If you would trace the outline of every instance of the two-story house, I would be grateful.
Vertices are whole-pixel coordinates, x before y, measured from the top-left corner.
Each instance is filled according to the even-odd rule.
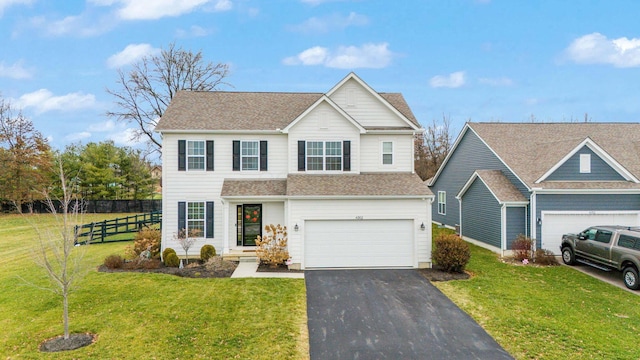
[[[163,208],[162,247],[180,250],[175,235],[182,228],[198,238],[191,251],[195,254],[203,244],[213,244],[218,253],[253,250],[257,235],[263,235],[265,224],[280,224],[288,228],[288,248],[293,268],[352,267],[429,267],[431,260],[431,204],[434,196],[414,171],[414,136],[423,130],[400,93],[377,93],[352,72],[326,93],[218,92],[196,92],[184,91],[177,93],[156,128],[163,136]]]

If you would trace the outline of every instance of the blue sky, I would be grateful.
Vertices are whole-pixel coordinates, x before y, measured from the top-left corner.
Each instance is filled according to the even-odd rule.
[[[228,63],[231,71],[227,80],[236,91],[327,91],[352,70],[379,92],[402,92],[420,122],[426,126],[444,115],[450,118],[456,136],[466,121],[583,121],[586,113],[592,122],[640,122],[640,1],[459,0],[455,1],[403,0],[88,0],[84,1],[0,0],[0,95],[25,113],[57,149],[73,142],[113,140],[119,145],[131,145],[129,125],[106,117],[105,113],[115,105],[105,88],[116,88],[117,68],[126,71],[130,63],[175,41],[177,46],[202,53],[207,61]]]

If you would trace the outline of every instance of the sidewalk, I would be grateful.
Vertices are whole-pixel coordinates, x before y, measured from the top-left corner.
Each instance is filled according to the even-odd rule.
[[[258,266],[258,262],[248,261],[241,261],[238,265],[234,272],[231,276],[231,278],[295,278],[304,279],[304,273],[302,272],[297,273],[277,272],[257,272]]]

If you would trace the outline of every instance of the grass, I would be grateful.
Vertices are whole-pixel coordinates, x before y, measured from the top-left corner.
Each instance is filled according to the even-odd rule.
[[[640,328],[640,297],[579,272],[567,266],[545,267],[522,266],[502,263],[496,254],[471,244],[472,256],[467,269],[474,275],[470,280],[441,283],[435,283],[437,287],[460,307],[468,313],[512,355],[518,359],[640,359],[640,349],[637,345]],[[438,232],[447,230],[434,228],[434,238]]]
[[[91,245],[86,248],[85,260],[90,269],[70,298],[70,332],[88,332],[98,334],[96,343],[84,348],[64,353],[46,354],[38,352],[39,342],[62,334],[62,309],[60,297],[26,284],[25,280],[40,287],[48,284],[43,271],[34,264],[30,255],[35,234],[30,222],[45,226],[52,223],[52,215],[0,215],[0,322],[0,358],[39,358],[72,359],[80,358],[175,359],[270,359],[274,358],[293,359],[308,358],[306,327],[306,305],[304,281],[297,279],[190,279],[161,274],[115,273],[99,273],[95,269],[107,255],[114,253],[124,254],[124,249],[130,242]],[[98,221],[118,214],[106,215],[86,215],[83,221]]]

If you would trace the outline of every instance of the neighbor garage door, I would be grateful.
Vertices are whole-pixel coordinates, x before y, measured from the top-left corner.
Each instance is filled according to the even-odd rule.
[[[559,247],[561,243],[562,235],[566,233],[577,233],[591,226],[600,225],[640,225],[640,212],[621,211],[617,212],[546,212],[542,211],[542,218],[541,243],[543,249],[547,249],[552,251],[557,255],[561,254]]]
[[[322,268],[333,267],[338,268],[365,267],[412,267],[414,263],[414,249],[413,220],[323,220],[321,221],[306,221],[304,231],[304,264],[305,268]]]

